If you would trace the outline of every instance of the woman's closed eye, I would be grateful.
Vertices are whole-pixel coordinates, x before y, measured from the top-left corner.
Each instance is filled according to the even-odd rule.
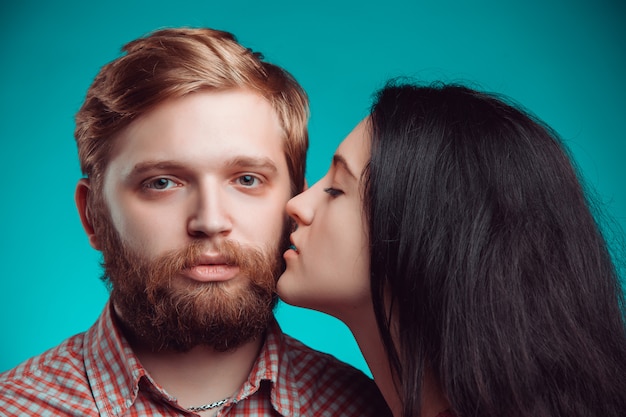
[[[329,188],[324,188],[324,192],[325,192],[331,196],[333,198],[343,194],[343,191],[332,187],[327,187]]]

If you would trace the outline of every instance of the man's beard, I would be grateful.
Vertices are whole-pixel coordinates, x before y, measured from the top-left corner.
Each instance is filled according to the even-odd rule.
[[[154,351],[174,350],[183,352],[200,345],[211,347],[219,351],[231,350],[262,335],[273,317],[273,308],[276,304],[275,283],[283,267],[277,246],[267,250],[242,246],[232,241],[223,241],[219,244],[207,244],[207,239],[198,239],[185,248],[168,252],[156,259],[149,260],[131,251],[121,240],[111,221],[106,208],[100,208],[94,228],[102,247],[104,273],[102,278],[111,288],[111,300],[120,317],[122,328],[131,342],[136,342]],[[198,282],[181,278],[181,271],[198,263],[198,259],[209,247],[222,256],[227,264],[239,266],[238,283],[222,282]],[[284,232],[281,247],[287,242],[288,235]]]

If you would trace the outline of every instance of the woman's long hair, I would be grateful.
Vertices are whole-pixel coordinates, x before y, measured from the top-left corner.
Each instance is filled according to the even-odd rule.
[[[626,334],[623,315],[624,299],[617,271],[572,162],[554,131],[533,117],[494,96],[459,86],[421,86],[390,84],[379,92],[371,113],[372,157],[365,173],[365,210],[370,226],[372,293],[379,327],[393,368],[397,375],[404,416],[419,416],[423,376],[427,368],[440,384],[458,417],[483,416],[617,416],[626,413]]]

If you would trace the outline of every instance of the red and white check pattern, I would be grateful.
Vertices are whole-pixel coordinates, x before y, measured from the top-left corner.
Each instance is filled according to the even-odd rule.
[[[113,321],[110,305],[107,305],[97,322],[86,332],[72,337],[56,347],[23,363],[17,367],[0,375],[0,416],[190,416],[195,414],[185,410],[147,374]],[[246,383],[241,387],[240,392],[219,411],[218,416],[333,416],[354,417],[391,415],[372,380],[359,371],[337,360],[333,357],[313,350],[281,332],[278,324],[274,323],[268,331],[264,346]]]

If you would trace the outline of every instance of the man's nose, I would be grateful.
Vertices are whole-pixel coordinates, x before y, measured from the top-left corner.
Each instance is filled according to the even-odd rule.
[[[231,214],[228,209],[228,203],[226,191],[217,184],[203,184],[197,188],[191,202],[191,211],[188,223],[188,234],[195,237],[211,237],[217,235],[227,235],[232,229],[232,223]]]

